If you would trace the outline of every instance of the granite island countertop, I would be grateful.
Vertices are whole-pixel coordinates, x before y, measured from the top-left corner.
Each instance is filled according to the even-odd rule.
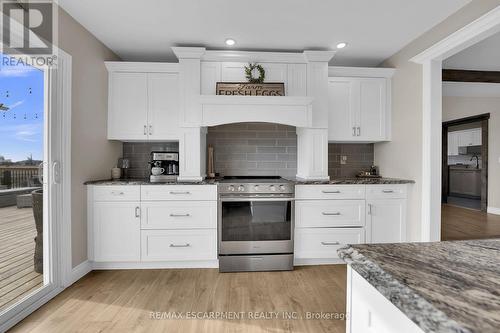
[[[428,243],[374,244],[348,246],[338,250],[339,255],[356,271],[425,332],[452,332],[491,333],[500,331],[500,239],[455,241]]]
[[[339,178],[322,181],[313,181],[285,178],[286,180],[294,183],[297,185],[329,185],[327,184],[336,185],[369,185],[392,184],[413,184],[415,181],[410,180],[391,178]],[[175,181],[155,183],[150,182],[148,179],[119,179],[117,180],[108,179],[104,180],[98,180],[86,181],[83,185],[159,185],[215,185],[219,184],[220,179],[208,179],[201,181],[194,182],[182,181]]]

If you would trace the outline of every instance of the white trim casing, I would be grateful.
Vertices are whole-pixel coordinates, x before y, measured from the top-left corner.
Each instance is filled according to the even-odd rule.
[[[90,272],[92,271],[92,266],[90,261],[86,260],[74,268],[72,269],[70,278],[67,281],[67,285],[64,287],[67,287],[73,284]]]
[[[487,213],[496,215],[500,215],[500,208],[493,207],[489,206],[488,208],[487,206]]]
[[[422,208],[421,241],[435,241],[440,240],[441,219],[441,175],[442,95],[442,78],[441,73],[443,60],[500,31],[500,5],[494,9],[429,48],[411,59],[409,60],[423,65],[423,122],[422,161],[423,165],[422,176]]]
[[[388,78],[388,79],[392,78],[396,70],[395,68],[382,68],[360,67],[350,67],[332,66],[328,66],[328,73],[329,77],[365,77],[370,78],[374,77],[381,78]]]
[[[147,262],[92,262],[91,266],[93,270],[103,270],[126,269],[170,269],[193,268],[219,268],[218,260],[203,260],[199,261],[169,261]]]

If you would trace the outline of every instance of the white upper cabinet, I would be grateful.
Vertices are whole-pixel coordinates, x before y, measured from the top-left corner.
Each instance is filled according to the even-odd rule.
[[[388,100],[387,79],[383,78],[370,78],[337,77],[329,79],[329,141],[336,141],[345,142],[354,141],[369,142],[386,141],[390,137],[387,124],[390,116],[390,111],[388,107]]]
[[[448,156],[454,156],[459,155],[459,147],[477,146],[482,144],[482,135],[481,128],[470,129],[450,132],[448,132]]]
[[[391,79],[395,69],[387,68],[369,68],[335,67],[331,66],[329,70],[328,90],[329,104],[329,115],[328,119],[329,135],[329,141],[338,142],[374,142],[389,141],[391,137]]]
[[[147,85],[147,74],[143,73],[133,73],[118,72],[110,74],[109,83],[108,133],[108,139],[113,139],[142,140],[147,139],[147,130],[145,127],[147,124],[147,108],[148,104]]]
[[[176,139],[179,126],[179,78],[177,73],[150,73],[148,77],[148,122],[149,126],[148,131],[148,139],[155,140]]]
[[[177,65],[171,64],[119,63],[114,62],[106,62],[109,73],[108,139],[113,140],[131,141],[146,140],[178,140],[179,118],[179,76]]]
[[[455,156],[459,155],[458,149],[459,145],[459,139],[458,132],[448,132],[448,156]]]

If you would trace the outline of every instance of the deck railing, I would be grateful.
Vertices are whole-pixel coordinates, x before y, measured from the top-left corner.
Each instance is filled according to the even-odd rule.
[[[40,185],[38,178],[38,166],[0,166],[0,189],[9,189],[26,187],[30,187]]]

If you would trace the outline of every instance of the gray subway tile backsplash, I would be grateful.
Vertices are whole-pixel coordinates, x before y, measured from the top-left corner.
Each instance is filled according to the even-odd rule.
[[[215,164],[216,172],[222,175],[274,175],[292,177],[296,175],[297,161],[297,140],[295,127],[265,123],[246,123],[244,124],[236,124],[224,125],[208,128],[207,143],[214,146],[215,154]],[[354,177],[360,170],[368,170],[373,163],[373,154],[374,148],[373,144],[329,144],[328,150],[329,158],[328,168],[330,177]],[[347,164],[341,164],[340,160],[341,155],[347,156]]]
[[[263,123],[245,123],[216,126],[208,128],[207,143],[214,146],[215,154],[215,166],[216,172],[223,176],[228,175],[273,175],[287,177],[295,177],[297,167],[297,139],[294,127],[282,125]],[[368,170],[374,161],[374,144],[335,144],[331,143],[328,147],[328,169],[330,177],[354,177],[360,170]],[[130,160],[129,178],[147,178],[149,174],[149,163],[151,151],[179,151],[179,142],[159,142],[141,143],[125,142],[123,146],[123,157]],[[347,156],[347,164],[341,164],[341,155]]]

